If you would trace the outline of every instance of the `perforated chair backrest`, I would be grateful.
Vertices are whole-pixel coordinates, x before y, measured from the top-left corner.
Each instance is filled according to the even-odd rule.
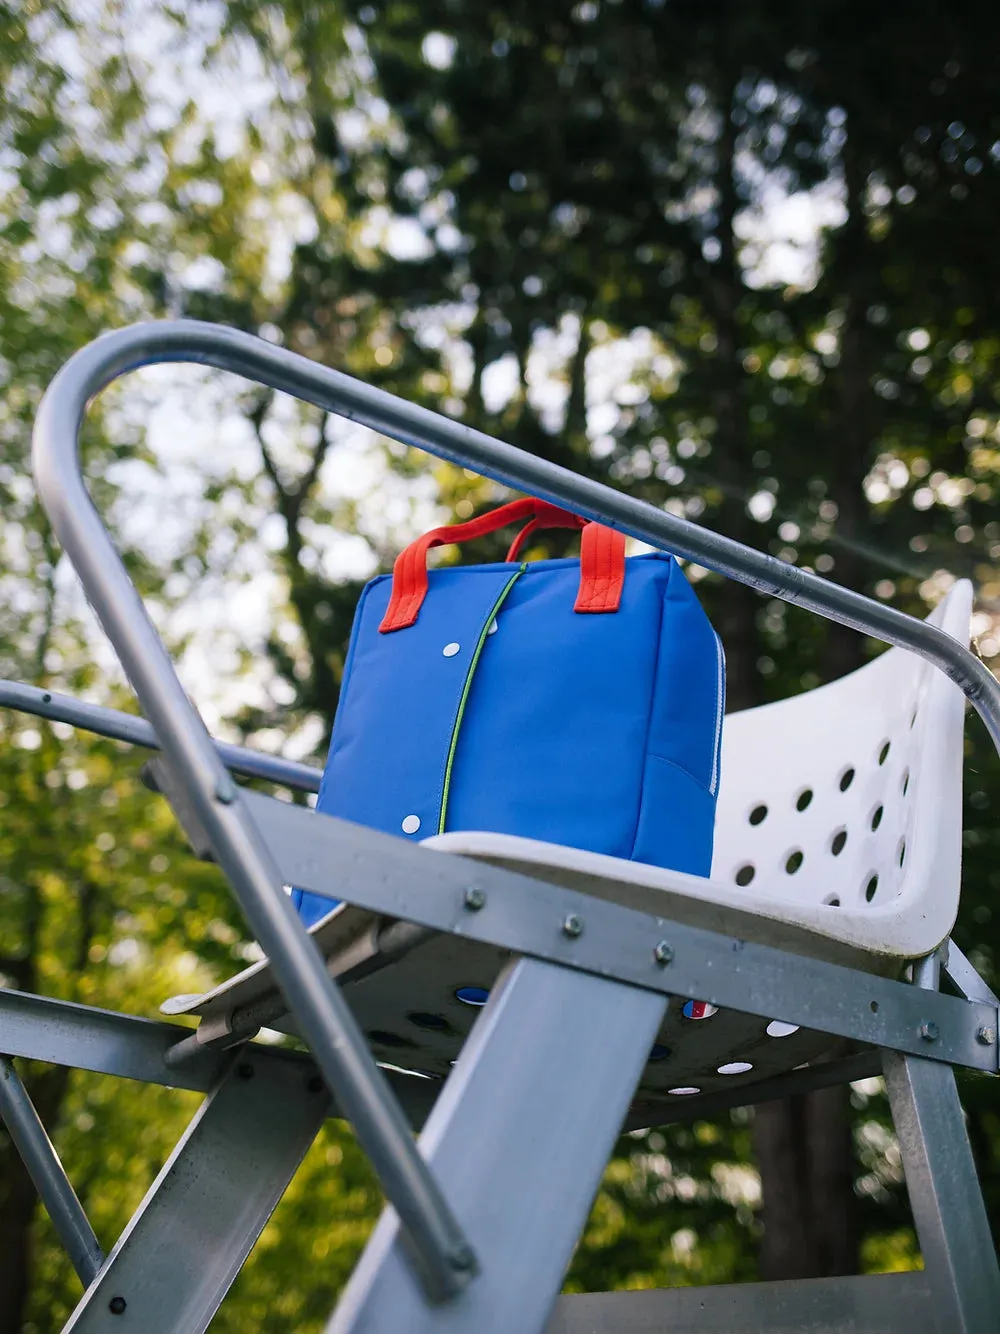
[[[872,947],[896,954],[923,953],[945,937],[953,924],[959,898],[964,698],[960,690],[935,668],[905,650],[891,649],[864,667],[835,682],[781,702],[727,716],[712,879],[743,889],[750,902],[775,898],[825,906],[824,917],[837,906],[870,922]],[[955,586],[929,619],[967,644],[972,587],[964,580]],[[864,925],[845,932],[864,947]]]

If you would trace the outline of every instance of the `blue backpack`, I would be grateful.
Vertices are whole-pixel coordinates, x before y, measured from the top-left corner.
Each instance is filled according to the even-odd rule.
[[[397,558],[392,576],[379,576],[365,586],[356,613],[318,810],[415,841],[448,830],[478,830],[517,835],[708,876],[711,862],[724,698],[724,660],[721,644],[675,559],[661,552],[626,559],[623,535],[544,502],[525,498],[465,524],[435,529],[412,544]],[[429,547],[461,542],[527,519],[504,563],[426,570]],[[543,526],[581,529],[581,557],[522,563],[516,559],[527,536]],[[296,889],[293,899],[307,925],[329,912],[336,900]]]

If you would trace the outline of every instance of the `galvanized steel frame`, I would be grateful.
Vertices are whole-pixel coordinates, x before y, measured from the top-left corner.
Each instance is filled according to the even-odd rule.
[[[225,766],[241,757],[221,754],[190,704],[83,484],[77,440],[88,400],[114,379],[139,365],[189,361],[235,372],[571,509],[864,633],[916,652],[950,676],[977,708],[1000,749],[1000,687],[979,659],[940,630],[407,402],[238,331],[190,322],[141,325],[104,336],[77,354],[54,379],[37,415],[33,463],[40,497],[139,696],[151,733],[120,738],[161,745],[174,776],[183,786],[330,1088],[354,1125],[403,1221],[430,1301],[458,1297],[478,1266],[444,1193],[409,1138],[402,1111],[373,1064],[348,1008],[280,888],[292,857],[282,844],[290,822],[234,786]],[[568,967],[586,989],[586,974],[630,982],[648,992],[672,991],[842,1032],[897,1051],[903,1066],[954,1078],[945,1061],[996,1071],[996,999],[966,978],[966,1000],[925,992],[748,943],[729,940],[590,899],[583,906],[594,927],[575,937],[559,930],[564,903],[584,897],[528,879],[416,850],[365,831],[348,853],[347,827],[329,821],[337,873],[327,892],[441,929],[476,934],[549,962],[536,965],[547,975]],[[135,1064],[177,1083],[195,1070],[167,1066],[164,1024],[129,1036]],[[827,988],[818,1006],[805,994],[821,975],[841,983],[863,976],[869,1016],[846,1013]],[[435,881],[435,920],[426,922],[411,880],[419,867],[420,878]],[[471,876],[487,890],[488,906],[471,921],[463,900]],[[670,934],[669,985],[651,949],[652,931]],[[527,886],[536,900],[544,887],[544,909],[517,923]],[[759,968],[780,985],[780,999],[753,982]],[[397,865],[411,892],[391,891]],[[598,939],[609,928],[615,936],[614,948],[602,949]],[[328,821],[311,818],[310,838]],[[105,1038],[116,1021],[102,1018]]]
[[[1000,1311],[1000,1271],[952,1068],[892,1050],[883,1051],[884,1076],[912,1209],[930,1291],[932,1312],[939,1334],[992,1334]],[[940,953],[919,961],[914,970],[915,988],[933,992],[940,983]]]
[[[251,1061],[261,1088],[284,1090],[283,1098],[315,1095],[316,1066],[307,1056],[255,1043],[233,1052],[207,1052],[176,1067],[165,1057],[190,1030],[179,1026],[8,990],[0,990],[0,1031],[4,1047],[15,1055],[141,1081],[208,1092],[228,1079],[241,1079],[234,1067]],[[149,1294],[132,1286],[162,1245],[163,1233],[149,1228],[149,1219],[163,1219],[168,1245],[162,1257],[175,1273],[179,1252],[192,1264],[194,1253],[187,1244],[186,1220],[192,1206],[188,1194],[176,1191],[176,1170],[162,1179],[169,1182],[164,1199],[149,1195],[142,1211],[149,1216],[141,1229],[136,1221],[112,1254],[126,1257],[112,1272],[118,1284],[102,1279],[100,1290],[107,1301],[81,1303],[90,1323],[80,1328],[100,1328],[118,1311],[108,1306],[117,1296],[129,1303],[132,1316],[141,1320]],[[881,1053],[874,1051],[714,1094],[679,1101],[657,1118],[657,1124],[715,1115],[727,1108],[796,1094],[878,1074]],[[854,1307],[855,1297],[803,1286],[764,1306],[756,1300],[758,1285],[731,1298],[724,1288],[708,1293],[710,1311],[729,1312],[734,1301],[746,1320],[746,1330],[772,1327],[750,1323],[770,1309],[780,1330],[780,1319],[803,1321],[811,1311],[817,1330],[825,1327],[818,1320]],[[614,1313],[616,1334],[643,1328],[668,1313],[685,1314],[683,1295],[665,1294],[644,1296],[641,1309],[629,1306],[631,1298],[608,1295],[602,1306],[593,1299],[561,1299],[551,1328],[587,1328],[585,1320]],[[433,1107],[440,1083],[386,1072],[414,1127],[419,1127]],[[238,1267],[233,1260],[233,1245],[244,1259],[240,1239],[220,1235],[218,1260],[209,1257],[203,1280],[217,1305],[222,1300]],[[951,1196],[965,1204],[976,1197],[976,1180],[950,1163]],[[201,1147],[182,1151],[192,1137],[189,1130],[170,1161],[186,1174],[204,1162]],[[949,1126],[948,1146],[937,1144],[936,1152],[945,1152],[961,1166],[961,1124]],[[48,1194],[45,1201],[64,1236],[74,1226],[72,1217],[66,1220]],[[268,1161],[281,1162],[286,1141],[277,1125],[271,1127],[281,1143],[267,1147]],[[917,1211],[927,1196],[928,1179],[923,1174],[911,1184]],[[896,1112],[916,1127],[916,1152],[920,1154],[920,1121],[897,1102]],[[274,1201],[258,1195],[255,1217],[261,1226]],[[947,1065],[916,1061],[918,1067],[952,1079]],[[872,1329],[891,1328],[879,1322],[879,1302],[865,1310]],[[231,1103],[232,1133],[241,1140],[252,1130],[238,1123]],[[933,1226],[936,1207],[932,1199],[928,1203]],[[940,1084],[934,1098],[950,1095]],[[231,1171],[238,1170],[238,1159],[227,1160]],[[186,1294],[177,1293],[174,1299],[183,1305]],[[207,1319],[210,1307],[202,1305],[202,1317]],[[340,1114],[332,1104],[326,1114]],[[900,1139],[908,1147],[906,1131]],[[870,1327],[859,1320],[858,1329]]]

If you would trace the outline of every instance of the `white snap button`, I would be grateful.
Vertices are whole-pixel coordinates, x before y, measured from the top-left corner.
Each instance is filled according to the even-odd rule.
[[[497,619],[494,619],[490,625],[487,632],[488,635],[491,635],[497,632],[498,624]]]
[[[460,649],[460,644],[456,642],[451,642],[444,647],[442,651],[444,657],[452,657],[459,653]]]
[[[417,833],[421,826],[421,821],[419,817],[411,814],[406,816],[402,821],[401,827],[404,833],[409,834]]]

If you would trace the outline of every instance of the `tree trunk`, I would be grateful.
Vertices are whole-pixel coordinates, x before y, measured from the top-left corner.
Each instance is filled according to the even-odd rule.
[[[35,1188],[13,1144],[4,1134],[0,1157],[0,1334],[21,1334],[27,1311],[33,1276],[33,1228],[37,1198]],[[69,1070],[63,1067],[55,1067],[25,1083],[37,1112],[50,1133],[58,1120],[68,1086]]]
[[[14,1147],[8,1141],[0,1152],[0,1264],[0,1334],[21,1334],[30,1288],[32,1249],[32,1225],[36,1203],[34,1187]]]
[[[834,1276],[857,1271],[857,1239],[848,1104],[844,1088],[830,1088],[800,1097],[759,1105],[754,1118],[754,1143],[763,1185],[763,1233],[759,1254],[759,1277],[763,1280]]]
[[[34,1276],[34,1223],[38,1195],[18,1153],[0,1124],[0,1334],[22,1334]],[[69,1086],[71,1070],[63,1066],[36,1067],[18,1069],[37,1114],[53,1139],[58,1125]],[[39,992],[39,957],[43,907],[40,893],[33,887],[27,894],[23,927],[28,947],[24,958],[4,961],[4,972],[10,975],[17,989],[33,994]],[[80,977],[93,939],[99,899],[97,887],[84,877],[78,883],[79,935],[72,956],[65,961],[73,974]],[[43,845],[52,832],[42,821],[38,833]]]
[[[858,1271],[859,1249],[848,1088],[830,1088],[803,1097],[760,1105],[755,1114],[754,1143],[762,1183],[764,1232],[759,1255],[760,1278],[773,1279],[833,1276]],[[829,461],[830,494],[838,506],[837,532],[846,544],[839,548],[835,578],[851,587],[862,582],[861,564],[854,545],[864,520],[863,484],[876,425],[868,373],[867,325],[863,294],[866,283],[866,230],[861,206],[866,176],[847,142],[844,159],[850,216],[838,239],[838,261],[847,278],[845,320],[841,337],[841,362],[837,378],[837,400],[830,416]],[[855,632],[832,623],[828,628],[823,676],[830,681],[853,670],[863,662],[862,638]]]
[[[745,373],[741,364],[738,308],[744,284],[736,250],[735,221],[739,206],[735,174],[736,134],[732,111],[740,67],[739,54],[730,52],[724,36],[717,55],[722,77],[718,92],[721,128],[717,149],[716,182],[719,200],[719,258],[711,268],[706,290],[713,318],[716,341],[712,406],[716,424],[714,442],[715,466],[725,494],[717,517],[722,532],[736,540],[753,545],[745,499],[747,467]],[[760,704],[760,683],[757,671],[758,644],[757,615],[760,598],[745,584],[727,579],[718,597],[717,626],[727,654],[727,708],[733,711]]]

